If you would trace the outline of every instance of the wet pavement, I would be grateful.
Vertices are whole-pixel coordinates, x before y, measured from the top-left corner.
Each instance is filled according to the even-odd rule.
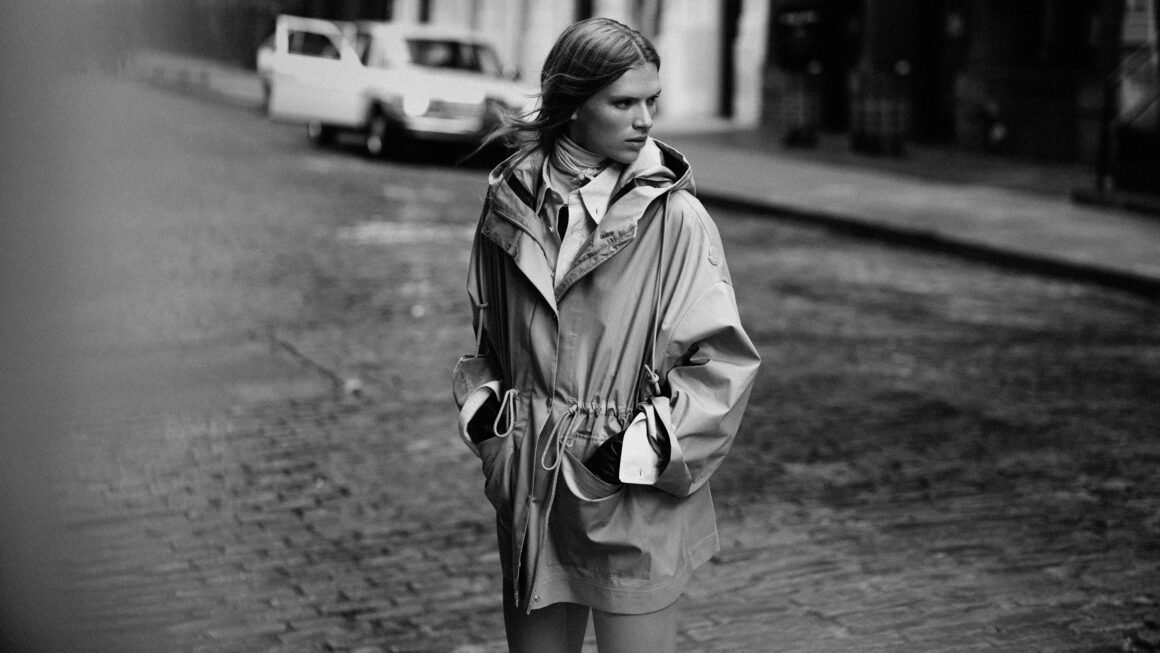
[[[911,144],[905,157],[867,156],[851,153],[840,135],[822,135],[818,149],[785,148],[776,134],[765,130],[734,130],[723,124],[667,122],[661,115],[654,135],[675,145],[695,163],[699,195],[711,201],[767,211],[868,236],[1112,286],[1153,297],[1160,296],[1160,207],[1141,212],[1075,202],[1073,196],[1094,186],[1095,171],[1082,165],[1020,160]],[[248,109],[261,110],[262,98],[256,75],[251,71],[194,58],[147,51],[138,58],[131,74],[151,82]]]
[[[464,250],[471,230],[441,211],[459,201],[448,187],[471,174],[371,166],[338,153],[302,155],[288,136],[235,107],[190,108],[187,97],[161,95],[157,123],[194,150],[182,167],[213,191],[178,188],[163,206],[191,207],[149,233],[160,240],[193,219],[230,245],[198,252],[229,252],[239,273],[145,303],[174,315],[135,344],[86,351],[95,383],[76,379],[86,392],[63,417],[67,466],[55,492],[66,527],[62,555],[77,578],[65,615],[79,627],[58,650],[137,651],[504,651],[491,511],[478,489],[477,462],[456,440],[442,373],[469,337],[461,294],[464,251],[446,257],[448,241]],[[681,651],[1160,651],[1160,491],[1154,470],[1160,460],[1159,417],[1151,400],[1160,346],[1158,307],[1147,298],[1061,277],[1022,275],[798,227],[774,226],[744,198],[714,212],[722,226],[746,321],[767,362],[741,438],[717,487],[723,550],[695,576],[681,602]],[[782,178],[816,191],[801,204],[817,208],[818,197],[860,198],[885,216],[900,202],[923,216],[927,199],[954,191],[957,207],[1008,207],[996,221],[1058,207],[1053,200],[989,188],[951,188],[908,179],[906,197],[874,177],[843,170],[840,182],[819,180],[817,169],[790,161]],[[262,206],[261,178],[244,171],[267,164],[288,186],[319,182],[332,192],[314,207],[299,199],[255,218],[244,212]],[[1109,225],[1131,224],[1115,274],[1147,281],[1153,270],[1132,260],[1153,229],[1147,221],[1096,211]],[[383,202],[426,203],[425,214],[369,215]],[[299,298],[259,284],[289,277],[311,289]],[[713,156],[686,146],[699,171]],[[749,169],[747,154],[732,152],[727,163]],[[443,194],[405,193],[424,184],[443,188]],[[263,138],[285,161],[255,164],[268,159]],[[215,272],[213,258],[182,263]],[[181,312],[191,296],[200,314]],[[1072,271],[1089,265],[1060,257]]]

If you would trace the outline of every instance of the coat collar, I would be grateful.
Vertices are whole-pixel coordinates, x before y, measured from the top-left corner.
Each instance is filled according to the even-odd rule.
[[[680,189],[694,190],[691,168],[683,155],[664,143],[649,138],[638,159],[622,170],[613,187],[606,212],[589,241],[580,252],[564,279],[556,285],[543,250],[548,234],[544,224],[535,213],[544,156],[539,150],[515,155],[495,168],[489,177],[489,199],[491,209],[484,218],[483,233],[509,255],[553,309],[570,286],[632,241],[636,234],[638,222],[649,205],[664,193]]]
[[[505,215],[520,221],[535,220],[535,210],[539,205],[542,189],[542,173],[545,155],[539,149],[527,153],[517,153],[491,171],[489,178],[489,187],[492,199]],[[695,192],[691,168],[684,156],[670,146],[650,138],[635,162],[622,169],[613,187],[610,204],[615,204],[635,190],[646,187],[668,190],[686,189]]]
[[[607,166],[587,183],[576,190],[588,214],[597,225],[601,222],[612,195],[616,189],[624,166],[613,163]],[[541,166],[541,172],[533,210],[536,215],[541,215],[546,197],[550,189],[549,172],[548,168],[549,164],[546,159]],[[566,195],[561,198],[567,205],[568,199]]]

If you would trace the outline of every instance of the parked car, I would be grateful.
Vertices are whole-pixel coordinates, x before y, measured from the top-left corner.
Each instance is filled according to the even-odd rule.
[[[476,34],[433,27],[376,22],[338,22],[283,15],[278,18],[271,52],[265,60],[270,82],[268,113],[273,119],[306,123],[310,138],[318,142],[330,141],[340,130],[361,133],[367,152],[377,156],[406,138],[476,144],[497,125],[504,113],[522,113],[534,109],[534,90],[518,82],[515,75],[503,67],[489,42]]]

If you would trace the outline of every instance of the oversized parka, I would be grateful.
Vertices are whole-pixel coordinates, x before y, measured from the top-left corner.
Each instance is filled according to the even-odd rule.
[[[494,436],[474,447],[482,462],[485,494],[496,510],[502,566],[517,605],[528,611],[559,602],[575,602],[613,613],[640,614],[664,608],[679,597],[692,571],[720,549],[708,480],[732,446],[760,359],[742,327],[717,228],[694,195],[690,166],[676,150],[650,139],[638,159],[621,174],[602,220],[563,278],[555,280],[543,244],[555,237],[534,209],[543,160],[539,152],[506,162],[493,170],[470,261],[468,287],[480,353],[472,372],[456,371],[456,383],[469,389],[489,382],[503,403]],[[654,485],[606,484],[581,464],[602,442],[624,430],[645,399],[655,410],[658,436],[667,442],[668,460]],[[659,397],[648,392],[646,367],[659,373]]]

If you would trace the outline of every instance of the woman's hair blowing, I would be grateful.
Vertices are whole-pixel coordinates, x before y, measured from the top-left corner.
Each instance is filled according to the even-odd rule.
[[[635,66],[651,63],[660,68],[660,58],[652,44],[639,32],[617,21],[607,18],[592,18],[572,24],[561,34],[547,55],[541,75],[541,89],[538,109],[532,116],[514,117],[492,138],[514,136],[516,148],[527,152],[539,148],[546,152],[552,148],[557,138],[566,130],[569,120],[580,105]]]

